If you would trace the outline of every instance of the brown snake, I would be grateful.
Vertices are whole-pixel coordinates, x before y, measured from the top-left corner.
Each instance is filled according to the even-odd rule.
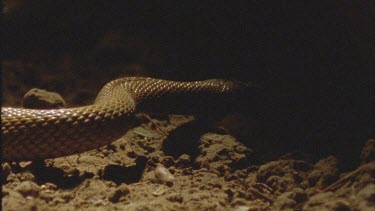
[[[1,111],[2,143],[2,158],[6,161],[15,161],[30,160],[60,157],[95,149],[108,144],[120,137],[131,125],[135,112],[146,111],[152,112],[177,113],[214,112],[225,101],[233,104],[233,95],[247,85],[240,83],[218,79],[190,82],[180,82],[149,78],[137,77],[130,77],[115,80],[108,83],[99,93],[94,103],[90,105],[74,108],[52,109],[34,109],[2,107]]]

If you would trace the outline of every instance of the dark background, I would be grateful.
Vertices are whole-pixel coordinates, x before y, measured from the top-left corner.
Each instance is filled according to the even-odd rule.
[[[373,29],[374,5],[369,1],[247,1],[243,5],[233,2],[219,3],[215,1],[202,3],[198,1],[166,3],[162,4],[142,3],[138,1],[84,1],[58,0],[52,1],[40,0],[26,1],[5,13],[3,20],[3,56],[5,60],[21,58],[35,49],[42,49],[50,56],[56,58],[63,54],[80,55],[80,52],[91,51],[105,32],[114,31],[144,40],[143,46],[152,43],[161,59],[142,60],[137,57],[138,50],[133,51],[117,49],[116,57],[111,50],[106,60],[106,51],[97,54],[94,60],[98,60],[98,65],[102,63],[111,64],[124,61],[142,63],[152,70],[154,76],[186,80],[206,79],[215,77],[257,82],[265,88],[264,92],[272,98],[272,106],[265,106],[260,112],[269,123],[270,132],[279,142],[275,147],[285,150],[297,149],[318,154],[337,154],[350,162],[352,157],[357,157],[364,142],[373,135],[374,123],[374,33]]]

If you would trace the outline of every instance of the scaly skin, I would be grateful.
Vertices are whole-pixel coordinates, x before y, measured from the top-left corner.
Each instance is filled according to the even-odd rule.
[[[136,77],[118,79],[108,83],[99,93],[95,101],[92,105],[74,108],[54,109],[47,110],[3,107],[1,111],[2,143],[2,158],[6,161],[18,161],[53,158],[79,153],[101,147],[110,143],[120,137],[131,125],[134,113],[141,111],[172,113],[184,113],[207,112],[226,99],[230,99],[237,91],[243,88],[244,84],[217,79],[192,82],[178,82],[159,79]]]

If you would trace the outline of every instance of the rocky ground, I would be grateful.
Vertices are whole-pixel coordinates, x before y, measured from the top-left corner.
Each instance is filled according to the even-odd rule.
[[[254,128],[250,121],[235,115],[225,117],[221,122],[209,127],[197,117],[176,115],[160,116],[141,114],[137,126],[130,130],[120,139],[105,147],[77,155],[41,161],[14,163],[2,163],[2,210],[238,210],[375,210],[375,142],[372,138],[365,143],[361,154],[356,155],[361,158],[361,163],[349,170],[343,170],[339,164],[341,160],[333,155],[311,160],[312,155],[295,152],[285,152],[280,156],[263,140],[251,134]],[[53,65],[39,61],[25,62],[21,60],[8,60],[3,62],[3,105],[22,106],[22,96],[30,89],[36,87],[59,92],[67,102],[68,106],[75,106],[90,103],[103,84],[116,76],[110,73],[117,72],[118,67],[107,74],[81,71],[75,73],[62,71],[66,69],[79,69],[70,57],[63,58]],[[141,66],[131,65],[122,70],[134,70],[142,76],[145,71]],[[262,157],[262,142],[272,156]],[[252,148],[242,140],[246,143],[256,142],[258,146]],[[61,70],[51,71],[51,66],[61,67]],[[25,101],[23,106],[31,106]]]

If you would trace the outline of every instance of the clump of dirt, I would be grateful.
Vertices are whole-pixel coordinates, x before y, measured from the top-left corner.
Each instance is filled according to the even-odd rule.
[[[366,144],[360,156],[363,162],[350,172],[343,172],[339,165],[340,160],[333,155],[320,158],[315,162],[310,159],[303,159],[312,155],[293,156],[288,152],[276,159],[259,161],[257,148],[251,148],[238,140],[230,131],[214,129],[210,126],[203,127],[195,117],[178,115],[158,116],[139,115],[139,126],[128,131],[123,137],[104,147],[77,155],[41,161],[2,164],[2,210],[73,210],[77,209],[94,210],[228,210],[281,210],[285,209],[304,210],[369,210],[375,207],[375,168],[373,140]],[[5,78],[10,79],[3,86],[8,105],[20,105],[20,101],[15,99],[25,90],[32,87],[35,83],[22,84],[11,70],[15,70],[19,74],[30,74],[17,69],[24,68],[24,64],[13,61],[5,63]],[[96,87],[90,83],[78,83],[71,77],[69,86],[60,87],[65,96],[69,90],[86,90],[91,87],[86,97],[82,97],[82,103],[92,100],[96,90],[100,89],[101,81]],[[53,76],[36,79],[43,84],[49,81],[54,85]],[[81,94],[72,92],[66,99],[70,102]],[[240,124],[237,128],[247,128]],[[247,139],[246,144],[253,141]],[[261,143],[261,139],[253,142]],[[33,68],[34,73],[39,72]]]

